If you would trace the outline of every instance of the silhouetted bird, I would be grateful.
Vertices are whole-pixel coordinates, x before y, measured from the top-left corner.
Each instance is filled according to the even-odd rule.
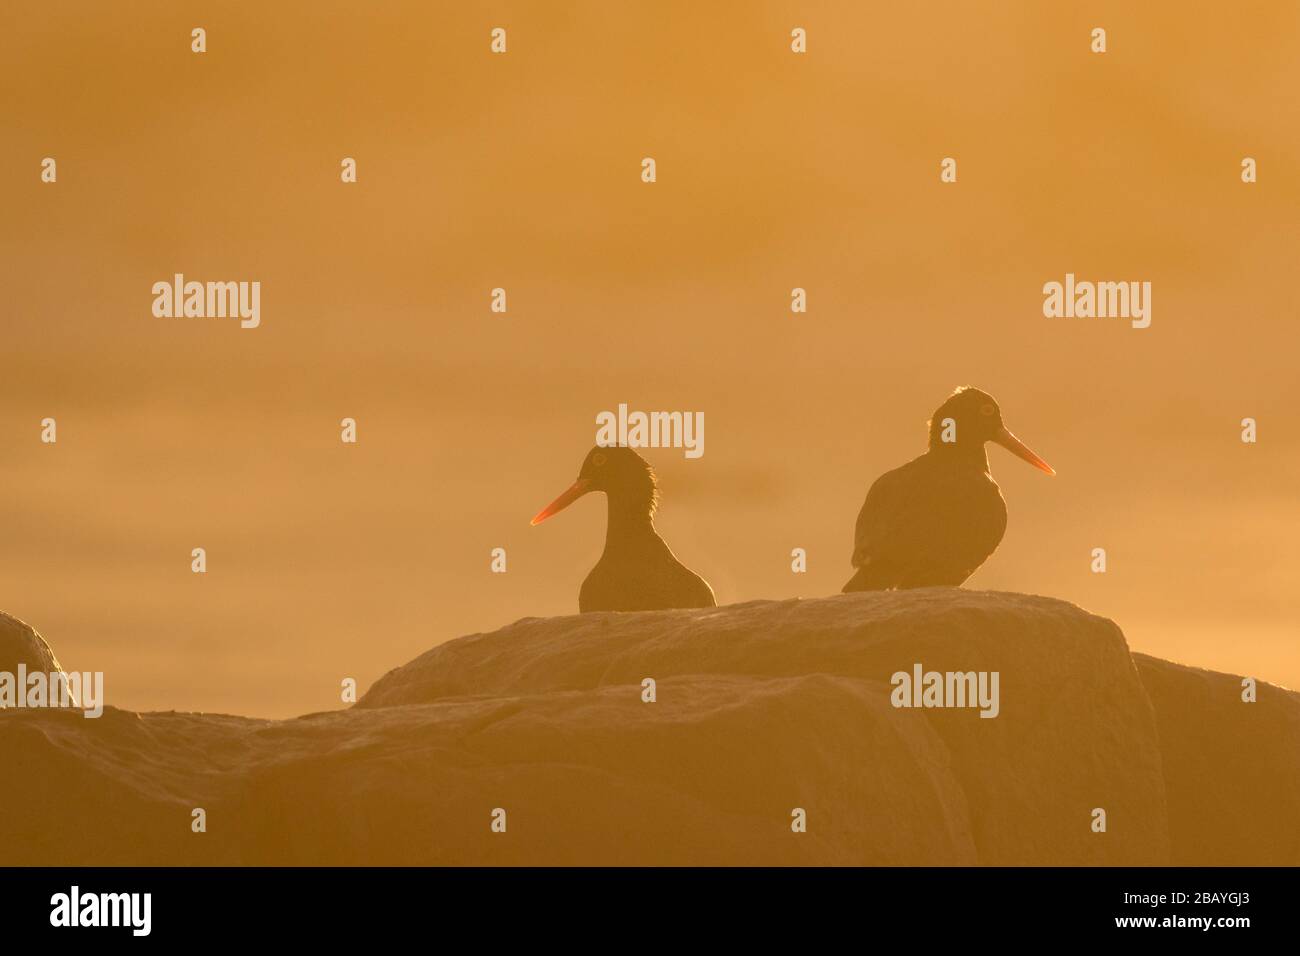
[[[974,387],[959,387],[935,412],[929,424],[929,449],[925,454],[879,477],[870,488],[857,520],[852,565],[859,570],[843,588],[844,592],[961,584],[993,553],[1004,535],[1007,513],[999,488],[990,475],[985,443],[991,440],[1052,476],[1056,471],[1004,427],[1000,410],[992,396]]]
[[[535,526],[591,491],[604,491],[609,504],[605,551],[580,588],[579,606],[580,612],[716,607],[715,597],[708,583],[680,563],[654,528],[653,519],[658,500],[656,477],[649,464],[629,447],[596,447],[586,456],[576,482],[531,520]]]

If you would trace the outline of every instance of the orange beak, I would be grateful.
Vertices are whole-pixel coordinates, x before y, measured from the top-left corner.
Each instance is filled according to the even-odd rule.
[[[547,506],[531,519],[530,525],[535,526],[562,510],[587,493],[591,490],[591,479],[579,479]]]
[[[1044,460],[1024,444],[1013,434],[1003,426],[999,430],[992,440],[1023,460],[1052,476],[1056,474],[1055,470]]]

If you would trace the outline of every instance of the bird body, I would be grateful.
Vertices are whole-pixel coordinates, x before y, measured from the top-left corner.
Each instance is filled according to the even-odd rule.
[[[579,612],[653,610],[717,606],[709,583],[681,563],[655,529],[653,519],[658,500],[657,481],[648,463],[629,447],[596,447],[589,453],[574,484],[531,520],[536,525],[591,491],[605,491],[609,503],[605,547],[600,559],[585,579],[579,593]]]
[[[970,468],[948,468],[937,458],[927,453],[881,476],[872,486],[857,519],[852,565],[859,570],[845,590],[867,590],[962,584],[998,546],[1006,528],[1007,512],[999,487],[988,473]]]
[[[717,606],[711,587],[697,574],[682,564],[650,523],[641,528],[625,528],[615,532],[612,517],[604,551],[582,584],[579,596],[579,612],[652,610],[687,607],[692,608]]]
[[[1054,474],[1050,467],[1005,428],[996,402],[986,393],[971,387],[957,390],[936,412],[930,423],[930,446],[928,452],[879,477],[869,490],[856,522],[852,565],[857,571],[842,590],[851,591],[960,585],[995,551],[1005,532],[1008,512],[1000,490],[990,473],[984,442],[993,440],[1042,470]]]

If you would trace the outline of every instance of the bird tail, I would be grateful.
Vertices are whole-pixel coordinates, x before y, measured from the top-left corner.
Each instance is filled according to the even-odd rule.
[[[872,589],[867,582],[866,570],[863,568],[859,568],[851,579],[842,587],[842,593],[848,593]]]
[[[857,569],[854,575],[842,588],[842,593],[865,591],[883,590],[888,589],[889,585],[880,579],[879,573],[873,576],[871,572],[871,568],[869,564]]]

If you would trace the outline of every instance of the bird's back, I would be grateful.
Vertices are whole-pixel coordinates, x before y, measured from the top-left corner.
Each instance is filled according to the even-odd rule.
[[[987,473],[975,467],[954,467],[933,454],[925,454],[877,479],[869,491],[857,520],[852,565],[859,570],[843,590],[848,591],[961,584],[996,549],[1006,528],[1006,508],[997,485]]]

